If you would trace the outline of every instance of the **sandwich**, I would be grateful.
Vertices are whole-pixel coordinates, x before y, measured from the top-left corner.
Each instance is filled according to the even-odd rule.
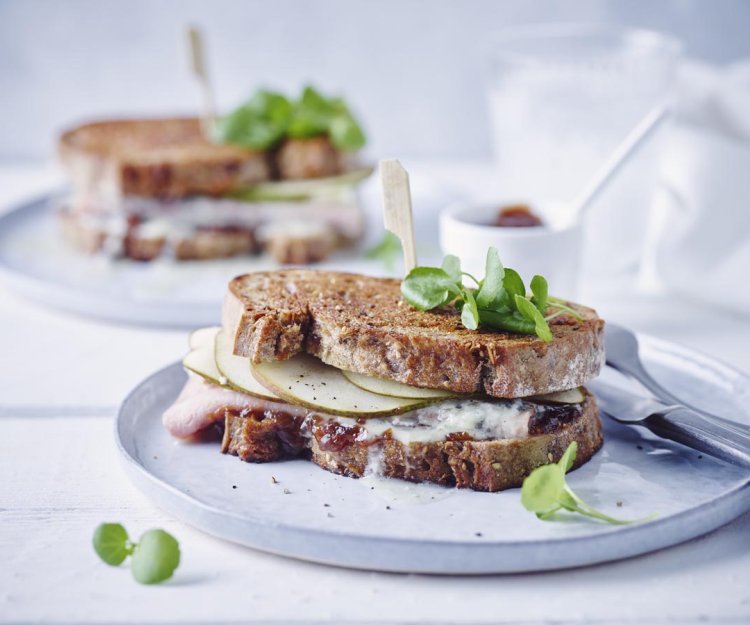
[[[198,118],[114,119],[85,124],[64,132],[59,139],[59,157],[71,183],[72,191],[59,208],[63,234],[78,250],[141,261],[163,258],[198,260],[268,252],[280,263],[304,264],[324,260],[334,249],[355,243],[363,233],[364,220],[357,201],[356,188],[372,171],[360,165],[356,155],[366,139],[343,100],[327,98],[308,86],[294,102],[277,93],[259,90],[249,101],[208,128]]]
[[[191,350],[183,362],[189,377],[179,396],[163,415],[164,426],[174,436],[185,440],[213,431],[221,437],[221,451],[249,462],[272,462],[303,457],[332,472],[356,478],[371,475],[492,492],[519,486],[534,468],[559,460],[571,441],[578,444],[576,467],[590,459],[603,442],[596,400],[583,385],[598,374],[603,362],[603,322],[593,309],[547,297],[546,284],[534,277],[534,298],[519,294],[515,271],[489,275],[475,288],[464,288],[459,281],[447,282],[448,272],[438,268],[416,268],[404,281],[305,268],[253,273],[236,277],[228,284],[221,327],[201,329],[190,336]],[[428,275],[437,288],[435,297],[418,281]],[[539,317],[515,296],[548,313]],[[489,288],[489,279],[501,282]]]

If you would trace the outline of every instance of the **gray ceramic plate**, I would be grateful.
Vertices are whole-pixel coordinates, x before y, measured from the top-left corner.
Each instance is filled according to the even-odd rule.
[[[217,443],[184,444],[175,442],[161,427],[161,413],[177,395],[186,377],[178,363],[151,376],[133,391],[123,403],[116,424],[116,438],[128,475],[147,496],[170,514],[213,535],[251,547],[306,560],[372,570],[450,574],[500,573],[557,569],[621,559],[677,544],[714,530],[750,508],[750,472],[657,438],[644,431],[605,420],[606,445],[591,461],[568,477],[571,485],[587,502],[618,517],[638,518],[657,513],[656,520],[617,528],[580,519],[563,522],[542,522],[521,507],[518,489],[492,494],[404,483],[396,480],[359,480],[333,475],[304,460],[252,465],[219,453]],[[732,419],[749,422],[750,379],[725,365],[686,349],[648,337],[641,337],[646,365],[669,389]],[[617,374],[607,371],[603,376],[614,379]]]

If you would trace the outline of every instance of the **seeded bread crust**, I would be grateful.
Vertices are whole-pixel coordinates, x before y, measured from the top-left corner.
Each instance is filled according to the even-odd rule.
[[[516,398],[569,389],[583,384],[598,375],[604,359],[603,333],[604,323],[593,309],[571,304],[583,317],[583,322],[564,314],[550,322],[554,340],[549,344],[534,336],[492,331],[469,331],[462,326],[458,312],[450,307],[436,311],[417,311],[401,299],[399,280],[343,273],[308,270],[286,270],[242,275],[230,281],[223,314],[224,327],[235,334],[235,354],[248,357],[255,363],[287,359],[298,353],[306,352],[337,368],[390,379],[413,386],[444,389],[462,393],[483,392],[493,397]]]
[[[63,133],[60,138],[58,148],[60,159],[79,194],[103,194],[107,196],[128,195],[155,197],[182,197],[195,194],[217,196],[237,188],[259,183],[272,178],[272,168],[268,154],[234,146],[217,144],[207,141],[202,132],[198,118],[156,118],[152,119],[128,119],[100,121],[79,126]]]
[[[450,441],[406,444],[387,438],[378,444],[353,443],[340,451],[324,451],[314,436],[304,438],[290,435],[290,420],[278,422],[271,416],[259,419],[241,416],[231,411],[226,411],[222,452],[239,456],[244,461],[267,462],[305,455],[319,466],[334,473],[358,478],[364,475],[369,467],[376,467],[386,477],[494,492],[519,486],[534,468],[559,460],[570,443],[576,440],[578,447],[575,468],[587,462],[603,443],[598,409],[593,396],[587,395],[580,416],[560,425],[555,431],[519,439]],[[303,422],[301,418],[296,421],[298,427]]]

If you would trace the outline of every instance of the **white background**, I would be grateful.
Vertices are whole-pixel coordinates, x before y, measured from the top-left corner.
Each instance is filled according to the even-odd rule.
[[[55,131],[88,117],[118,114],[188,112],[198,110],[198,92],[188,73],[184,51],[183,25],[191,20],[205,28],[219,104],[229,108],[260,84],[291,90],[310,80],[329,90],[344,92],[365,120],[371,139],[370,149],[376,156],[488,157],[491,149],[485,95],[486,61],[492,35],[501,29],[525,23],[559,21],[590,21],[646,27],[674,33],[685,41],[688,55],[719,63],[750,55],[750,2],[739,0],[533,0],[450,0],[183,1],[149,0],[0,0],[0,160],[51,157]]]

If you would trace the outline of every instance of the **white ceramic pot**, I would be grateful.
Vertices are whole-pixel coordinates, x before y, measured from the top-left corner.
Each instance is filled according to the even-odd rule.
[[[503,264],[518,271],[527,285],[535,273],[544,276],[548,281],[551,294],[560,297],[576,299],[582,240],[582,229],[579,223],[558,228],[549,226],[533,227],[499,227],[491,225],[497,217],[499,204],[483,205],[458,204],[444,209],[440,216],[440,244],[443,253],[456,255],[461,259],[463,269],[479,278],[484,275],[486,254],[489,247],[496,247]]]

